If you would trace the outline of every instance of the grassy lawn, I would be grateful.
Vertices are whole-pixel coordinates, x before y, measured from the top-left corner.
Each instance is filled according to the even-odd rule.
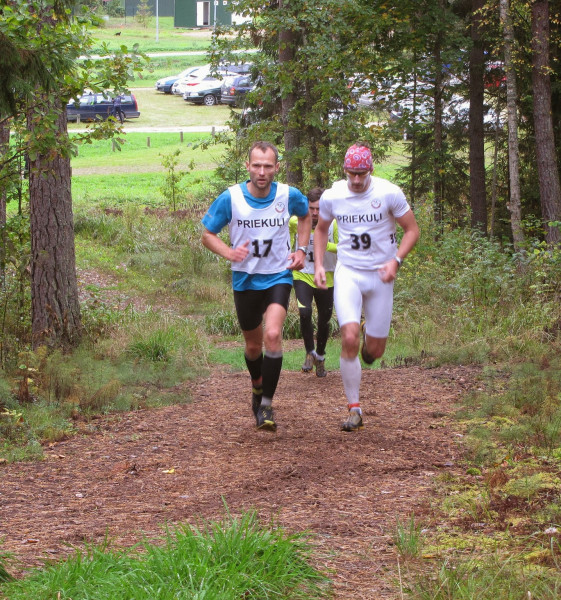
[[[147,27],[143,27],[131,17],[122,17],[120,18],[110,18],[104,21],[104,26],[94,30],[92,34],[97,43],[93,50],[101,50],[102,43],[106,43],[110,50],[115,49],[122,45],[130,47],[137,43],[143,52],[156,52],[205,51],[210,45],[212,30],[208,29],[197,29],[175,28],[173,24],[173,17],[159,17],[158,22],[158,30],[156,30],[156,20],[154,16]]]
[[[190,162],[194,160],[197,171],[207,171],[215,168],[217,161],[221,159],[223,147],[219,146],[203,151],[193,148],[193,144],[211,136],[207,133],[184,133],[182,143],[180,133],[142,133],[128,132],[122,137],[123,143],[120,150],[113,150],[112,140],[99,140],[87,145],[82,145],[72,163],[74,179],[83,175],[131,174],[148,173],[155,171],[162,171],[162,155],[167,154],[180,150],[181,156],[178,168],[182,170],[187,169]]]

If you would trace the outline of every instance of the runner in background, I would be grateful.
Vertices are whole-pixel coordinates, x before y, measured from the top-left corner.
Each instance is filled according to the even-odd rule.
[[[306,353],[305,361],[302,367],[302,372],[310,372],[315,367],[317,377],[326,377],[325,360],[325,351],[330,332],[330,322],[333,312],[333,273],[336,265],[337,237],[337,226],[334,221],[329,228],[328,233],[327,251],[324,257],[324,265],[327,281],[327,289],[318,288],[314,281],[314,229],[317,224],[319,215],[320,198],[324,189],[316,186],[310,190],[307,196],[312,225],[312,229],[304,269],[294,272],[294,281],[293,285],[298,305],[301,331]],[[298,239],[297,228],[298,220],[293,216],[290,221],[290,227],[292,248],[296,248],[300,245]],[[315,301],[317,312],[317,339],[314,345],[313,305]]]

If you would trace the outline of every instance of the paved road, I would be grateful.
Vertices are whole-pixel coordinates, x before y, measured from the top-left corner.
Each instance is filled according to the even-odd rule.
[[[209,51],[203,50],[201,51],[179,51],[157,52],[150,52],[144,53],[149,57],[158,57],[181,56],[200,56],[207,55]],[[87,58],[94,60],[105,59],[108,57],[106,56],[97,55],[85,56],[86,55],[78,57],[83,60]],[[253,53],[259,51],[255,49],[253,50],[235,50],[234,53]]]
[[[137,127],[133,124],[129,124],[125,123],[124,130],[125,133],[129,132],[144,133],[178,133],[182,132],[187,133],[207,133],[223,131],[229,128],[226,126],[188,126],[180,127],[182,126],[162,127]],[[83,133],[91,129],[82,128],[80,129],[73,129],[68,132],[70,133]]]
[[[149,52],[144,54],[150,57],[166,57],[173,56],[206,55],[208,51],[172,51],[168,52]],[[89,56],[83,55],[78,58],[83,60],[88,58],[92,60],[98,60],[107,58],[107,56],[97,55],[91,55]]]

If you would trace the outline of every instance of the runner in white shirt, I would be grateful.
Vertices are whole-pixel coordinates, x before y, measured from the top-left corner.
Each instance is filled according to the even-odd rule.
[[[419,229],[412,211],[399,187],[386,180],[372,176],[373,166],[371,151],[366,145],[357,143],[348,149],[344,161],[345,180],[338,181],[321,196],[319,220],[314,233],[315,261],[315,281],[319,288],[326,288],[326,274],[323,262],[330,223],[335,219],[338,226],[338,261],[334,277],[334,303],[341,331],[341,343],[340,370],[350,415],[340,428],[345,431],[355,431],[363,427],[360,399],[361,364],[358,356],[359,348],[364,363],[371,364],[383,355],[389,333],[393,306],[393,282],[404,259],[418,241]],[[404,233],[398,248],[395,222],[403,229]],[[364,310],[363,342],[360,348],[361,318]]]

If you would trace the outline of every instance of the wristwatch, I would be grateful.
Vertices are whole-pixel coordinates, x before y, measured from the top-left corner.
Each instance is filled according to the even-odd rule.
[[[395,259],[398,264],[398,268],[400,268],[401,267],[403,263],[403,259],[397,256],[394,256]]]
[[[296,250],[296,251],[300,250],[304,252],[305,256],[306,254],[307,256],[308,246],[298,246]]]

